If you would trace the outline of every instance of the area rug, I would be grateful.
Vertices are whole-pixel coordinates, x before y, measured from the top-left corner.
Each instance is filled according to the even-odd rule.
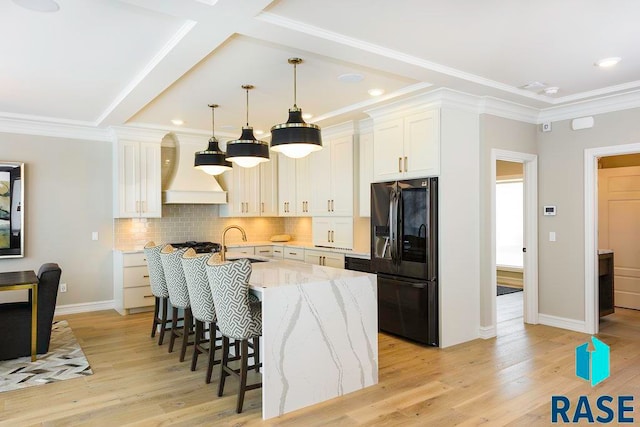
[[[20,389],[32,386],[39,385],[87,376],[93,373],[87,360],[71,329],[66,320],[53,322],[49,353],[39,356],[35,362],[31,362],[30,356],[10,360],[0,361],[0,392]]]
[[[497,286],[497,294],[498,296],[517,292],[521,292],[524,290],[521,288],[516,288],[498,285]]]

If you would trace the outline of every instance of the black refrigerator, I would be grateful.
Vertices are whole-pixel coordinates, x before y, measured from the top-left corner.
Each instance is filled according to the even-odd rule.
[[[428,178],[380,183],[372,183],[371,188],[371,261],[372,270],[378,277],[378,299],[379,329],[397,335],[428,345],[439,346],[438,303],[438,178]]]

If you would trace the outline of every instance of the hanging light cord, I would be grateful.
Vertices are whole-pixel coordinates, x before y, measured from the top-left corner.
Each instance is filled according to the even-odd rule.
[[[213,105],[211,105],[212,117],[212,138],[215,138],[215,115],[214,110],[215,112],[215,106]]]
[[[297,64],[295,61],[293,65],[294,67],[294,108],[297,108],[297,102],[296,104],[297,96]]]
[[[249,90],[247,87],[246,92],[246,127],[249,127]]]

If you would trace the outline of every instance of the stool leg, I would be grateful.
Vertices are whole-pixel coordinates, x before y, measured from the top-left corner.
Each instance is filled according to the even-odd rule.
[[[203,329],[203,322],[196,319],[195,320],[194,348],[191,366],[191,371],[195,371],[197,363],[198,356],[200,352],[199,346],[202,341]]]
[[[248,340],[244,339],[241,343],[241,354],[240,381],[238,395],[236,412],[241,414],[242,410],[246,386],[248,366]]]
[[[259,337],[254,337],[253,340],[253,356],[254,366],[255,372],[259,372],[260,364],[260,352],[259,341]]]
[[[175,306],[172,309],[172,326],[170,336],[170,343],[168,351],[170,354],[173,350],[174,345],[178,330],[177,327],[177,323],[176,319],[178,318],[178,310]]]
[[[212,372],[215,360],[216,342],[216,323],[212,322],[209,327],[209,352],[206,380],[207,385],[211,382]]]
[[[156,296],[155,299],[154,313],[152,329],[151,333],[151,337],[154,338],[156,334],[156,330],[159,323],[158,319],[159,317],[160,302],[160,298]]]
[[[223,335],[222,342],[222,353],[221,368],[220,372],[221,372],[219,385],[218,390],[218,397],[221,397],[223,395],[225,380],[228,374],[225,369],[228,363],[229,343],[229,338]]]
[[[184,309],[183,334],[183,339],[181,348],[180,361],[181,362],[185,361],[187,347],[189,342],[189,338],[193,329],[193,322],[192,313],[190,307]]]
[[[159,339],[158,344],[158,345],[162,345],[163,343],[164,337],[166,330],[168,311],[168,299],[163,297],[162,300],[162,307],[163,307],[160,326],[161,326]]]

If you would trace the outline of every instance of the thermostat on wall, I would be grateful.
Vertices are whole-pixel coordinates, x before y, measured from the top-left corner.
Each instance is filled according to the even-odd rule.
[[[544,215],[547,216],[555,216],[556,214],[556,206],[544,206]]]

